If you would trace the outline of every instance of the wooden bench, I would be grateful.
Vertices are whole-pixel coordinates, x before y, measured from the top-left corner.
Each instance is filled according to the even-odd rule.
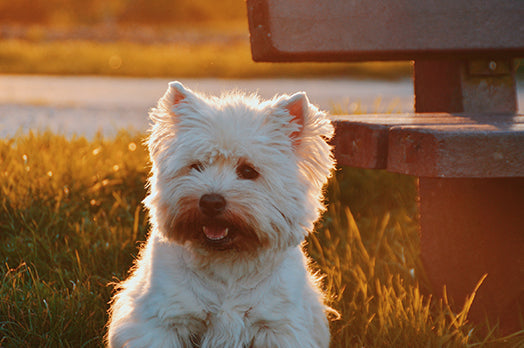
[[[440,294],[445,284],[448,293],[459,306],[484,274],[488,275],[478,292],[469,317],[482,323],[487,313],[492,322],[498,318],[502,329],[507,332],[519,329],[519,309],[524,309],[524,116],[516,115],[517,107],[515,69],[515,57],[524,57],[524,2],[520,0],[486,0],[482,1],[446,0],[434,1],[424,0],[370,1],[348,0],[247,0],[252,56],[255,61],[285,62],[292,61],[345,61],[414,60],[415,114],[389,115],[350,115],[332,117],[336,127],[335,152],[339,164],[366,168],[385,169],[418,177],[421,242],[421,257],[435,293]]]

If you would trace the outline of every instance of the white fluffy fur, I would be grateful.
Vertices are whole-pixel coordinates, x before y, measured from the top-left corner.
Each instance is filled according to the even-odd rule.
[[[148,144],[152,161],[150,192],[144,203],[150,212],[151,231],[129,278],[120,284],[112,301],[106,341],[110,347],[319,347],[329,347],[329,329],[323,295],[309,267],[301,245],[323,208],[322,189],[333,167],[332,151],[326,141],[332,136],[333,128],[325,114],[309,103],[304,93],[261,101],[257,96],[232,93],[216,97],[207,97],[193,92],[174,81],[150,114],[153,124]],[[223,250],[215,250],[196,241],[180,239],[177,222],[198,211],[198,203],[201,196],[210,193],[221,194],[227,200],[226,213],[246,226],[246,240],[260,242]],[[238,166],[248,162],[260,175],[252,180],[239,177]]]

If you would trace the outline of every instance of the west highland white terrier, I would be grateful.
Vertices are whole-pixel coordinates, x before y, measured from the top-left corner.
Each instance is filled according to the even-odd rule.
[[[152,164],[149,191],[145,204],[149,211],[152,228],[128,279],[119,284],[111,305],[107,339],[109,347],[204,347],[209,348],[240,347],[328,347],[330,338],[327,314],[331,310],[326,304],[319,282],[302,250],[302,243],[323,210],[322,189],[335,165],[328,142],[334,130],[325,113],[309,103],[305,93],[279,96],[264,102],[256,96],[233,92],[217,97],[209,97],[191,91],[178,82],[171,82],[167,91],[150,113],[152,128],[148,143]]]

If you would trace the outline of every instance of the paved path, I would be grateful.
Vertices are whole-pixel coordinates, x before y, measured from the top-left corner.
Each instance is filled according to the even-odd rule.
[[[164,92],[170,79],[119,78],[99,77],[64,77],[0,75],[0,137],[12,136],[18,131],[26,132],[31,129],[49,129],[66,135],[77,134],[91,136],[100,130],[107,135],[114,134],[119,128],[130,128],[143,131],[148,127],[147,112]],[[412,87],[409,80],[401,82],[352,81],[343,79],[268,79],[247,80],[203,79],[183,79],[182,82],[189,88],[207,93],[216,94],[229,89],[238,89],[250,92],[256,92],[266,98],[271,97],[276,93],[292,93],[298,91],[306,91],[312,102],[328,110],[339,107],[349,111],[359,105],[367,108],[368,112],[377,109],[378,98],[383,97],[378,110],[387,111],[391,106],[400,111],[410,111],[412,103]]]
[[[26,132],[31,129],[48,129],[67,135],[77,134],[91,137],[99,130],[106,135],[114,134],[118,129],[127,128],[143,131],[148,127],[147,112],[164,92],[170,79],[121,78],[99,77],[61,77],[37,76],[0,75],[0,137],[14,136],[18,131]],[[394,82],[340,79],[255,79],[235,80],[213,79],[183,79],[182,82],[189,88],[207,93],[216,94],[229,89],[238,89],[250,92],[256,92],[267,99],[277,93],[292,93],[298,91],[306,91],[311,101],[326,110],[340,109],[349,112],[359,111],[368,112],[409,112],[413,110],[413,88],[410,79]],[[520,94],[520,104],[524,104],[524,97]]]

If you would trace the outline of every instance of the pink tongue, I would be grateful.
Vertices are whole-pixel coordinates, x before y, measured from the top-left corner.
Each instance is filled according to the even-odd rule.
[[[228,233],[228,229],[226,227],[212,226],[203,226],[203,231],[207,238],[208,238],[212,240],[218,240],[222,239],[226,237]]]

